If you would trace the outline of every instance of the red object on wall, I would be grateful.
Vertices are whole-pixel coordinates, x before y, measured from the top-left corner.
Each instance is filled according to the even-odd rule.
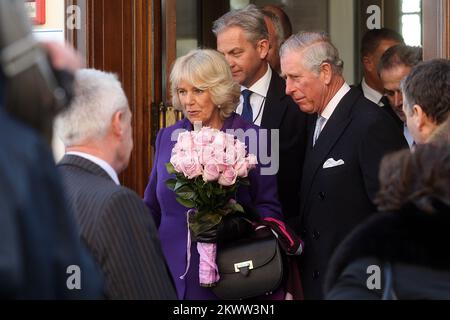
[[[34,24],[39,25],[41,25],[45,24],[46,20],[45,0],[26,0],[26,3],[25,3],[28,13]]]

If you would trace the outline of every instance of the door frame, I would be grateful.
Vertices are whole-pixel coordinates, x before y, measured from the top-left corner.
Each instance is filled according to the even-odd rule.
[[[128,168],[120,176],[121,182],[142,196],[147,185],[152,163],[152,142],[156,133],[152,129],[158,121],[157,101],[161,100],[161,71],[161,41],[160,36],[161,24],[160,15],[161,9],[160,0],[110,0],[106,1],[90,0],[65,0],[66,9],[71,5],[77,5],[81,10],[81,28],[77,30],[66,30],[66,39],[84,56],[87,68],[94,68],[116,73],[121,81],[132,111],[133,135],[134,147]],[[107,34],[108,30],[120,30],[122,43],[111,44],[111,34]],[[123,12],[107,12],[107,5],[112,5],[123,8]],[[113,45],[116,52],[114,60],[107,56]],[[117,26],[111,22],[112,17],[121,17]]]

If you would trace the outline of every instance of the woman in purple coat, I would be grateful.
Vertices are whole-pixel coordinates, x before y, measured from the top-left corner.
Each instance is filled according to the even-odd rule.
[[[178,299],[199,300],[217,299],[212,290],[199,286],[199,255],[195,245],[190,245],[190,266],[187,274],[183,279],[179,278],[185,273],[187,265],[187,249],[188,227],[186,217],[187,209],[176,201],[176,194],[166,186],[165,182],[174,176],[168,174],[165,164],[169,162],[172,150],[177,140],[177,132],[184,130],[193,130],[193,124],[201,122],[202,125],[224,131],[233,129],[254,130],[258,136],[259,127],[247,122],[234,112],[239,101],[240,93],[239,85],[233,81],[230,68],[221,54],[212,50],[195,50],[182,57],[178,58],[174,65],[170,76],[173,105],[184,113],[185,119],[168,128],[161,129],[156,140],[156,151],[150,180],[145,191],[144,200],[150,209],[153,215],[158,228],[163,251],[176,286]],[[237,201],[245,206],[252,208],[262,217],[270,217],[282,220],[277,193],[276,175],[261,175],[261,168],[259,165],[249,172],[250,187],[240,186],[237,193]]]

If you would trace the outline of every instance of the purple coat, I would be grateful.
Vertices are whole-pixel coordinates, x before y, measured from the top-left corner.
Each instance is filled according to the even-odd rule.
[[[178,129],[192,130],[192,124],[185,118],[170,127],[161,129],[157,136],[156,143],[156,151],[150,179],[145,191],[144,200],[153,214],[158,230],[163,251],[176,286],[177,293],[179,299],[196,300],[206,300],[217,299],[210,289],[199,286],[199,278],[198,274],[199,258],[196,247],[196,243],[191,244],[191,258],[189,272],[183,281],[179,277],[185,273],[187,258],[187,235],[188,230],[186,218],[187,209],[176,201],[176,194],[166,186],[165,182],[174,176],[167,173],[165,164],[170,161],[171,153],[176,141],[171,141],[171,134]],[[276,176],[260,176],[260,166],[249,172],[250,187],[239,187],[236,201],[252,207],[263,217],[272,217],[282,220],[281,209],[277,193],[277,183]],[[258,129],[260,128],[245,121],[238,115],[234,113],[224,122],[222,130],[231,129]]]

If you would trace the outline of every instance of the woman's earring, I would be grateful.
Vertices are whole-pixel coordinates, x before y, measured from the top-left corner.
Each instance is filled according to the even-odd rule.
[[[216,106],[219,108],[217,109],[221,109],[221,105]]]

